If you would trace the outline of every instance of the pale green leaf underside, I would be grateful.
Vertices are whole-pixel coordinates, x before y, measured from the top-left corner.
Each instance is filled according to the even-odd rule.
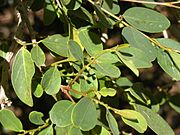
[[[12,84],[16,94],[19,98],[21,101],[30,106],[33,106],[33,102],[31,90],[31,84],[32,78],[35,72],[35,69],[34,64],[31,57],[30,53],[29,53],[23,46],[18,52],[15,57],[12,67],[12,74],[11,76],[12,80]]]

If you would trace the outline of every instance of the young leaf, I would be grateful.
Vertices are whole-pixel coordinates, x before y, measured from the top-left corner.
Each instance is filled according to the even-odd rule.
[[[154,112],[150,109],[146,107],[141,105],[135,104],[135,109],[143,115],[146,120],[148,125],[156,134],[161,135],[175,135],[173,131],[166,121],[159,115]]]
[[[139,49],[144,53],[137,53],[139,54],[143,54],[140,56],[142,56],[149,59],[150,61],[154,61],[157,56],[157,51],[156,49],[149,40],[145,37],[144,36],[141,32],[133,28],[129,27],[125,27],[124,29],[123,27],[122,34],[131,46]],[[126,49],[125,47],[124,49]]]
[[[121,87],[124,86],[130,86],[130,88],[133,84],[132,83],[128,78],[124,77],[121,77],[116,80],[116,84]]]
[[[44,124],[44,121],[42,119],[43,115],[44,117],[43,113],[35,111],[32,111],[29,115],[29,119],[31,123],[38,125],[40,125]]]
[[[81,63],[84,63],[84,58],[82,50],[79,44],[76,42],[72,40],[71,40],[68,42],[69,46],[69,50],[70,52],[76,60],[81,61]]]
[[[107,108],[106,110],[106,118],[108,122],[108,124],[113,134],[114,135],[119,135],[120,133],[118,127],[118,125],[115,118],[114,117]]]
[[[71,119],[74,125],[75,126],[80,128],[81,130],[86,131],[90,130],[90,129],[94,128],[97,122],[96,106],[95,105],[91,99],[87,97],[85,97],[81,99],[75,106],[72,112]]]
[[[98,92],[104,97],[111,96],[112,97],[116,95],[116,90],[112,88],[108,88],[104,87]]]
[[[23,129],[21,121],[17,118],[11,110],[6,109],[2,109],[1,111],[0,109],[0,122],[4,128],[8,129],[12,131],[21,132]]]
[[[12,84],[16,94],[19,98],[21,101],[30,106],[33,106],[33,102],[31,90],[31,84],[32,78],[35,72],[35,68],[30,54],[23,46],[18,52],[15,57],[12,67],[12,74],[11,76],[12,80]]]
[[[85,48],[87,52],[90,56],[93,56],[103,50],[103,46],[99,37],[93,32],[87,29],[84,29],[80,31],[79,36],[81,43]]]
[[[58,67],[53,67],[49,69],[48,69],[43,76],[42,81],[41,79],[41,84],[45,92],[50,95],[54,95],[54,94],[58,93],[59,89],[60,91],[61,81],[61,77],[58,69],[56,68]]]
[[[35,46],[31,49],[31,55],[33,60],[38,67],[43,66],[45,62],[45,55],[41,48],[37,45]]]
[[[57,54],[61,56],[67,57],[69,56],[68,51],[68,37],[63,37],[63,36],[59,34],[54,34],[56,35],[49,36],[46,38],[42,40],[42,43],[49,49]]]
[[[50,126],[44,129],[40,132],[39,131],[38,135],[54,135],[53,130],[53,125],[50,125]]]
[[[121,115],[122,120],[128,125],[132,127],[140,133],[144,133],[145,132],[147,128],[147,124],[146,120],[139,112],[132,110],[120,110],[116,112],[117,114]]]
[[[118,78],[119,77],[121,73],[118,67],[117,67],[113,65],[108,63],[109,64],[105,63],[96,63],[98,64],[93,64],[93,65],[96,69],[97,71],[106,76],[109,76],[114,78]]]
[[[50,120],[51,120],[53,124],[55,124],[59,127],[65,127],[70,125],[71,124],[72,124],[71,120],[71,116],[72,110],[74,106],[75,105],[71,102],[67,100],[63,100],[56,102],[49,113],[50,115]]]
[[[139,76],[139,71],[138,70],[132,61],[130,60],[125,59],[125,58],[120,52],[116,52],[116,53],[119,58],[127,67],[133,71],[136,76]]]
[[[149,9],[141,7],[134,7],[125,11],[125,13],[123,15],[124,19],[131,25],[136,28],[143,31],[151,33],[157,33],[162,32],[162,31],[167,29],[170,25],[170,21],[162,14],[161,14],[156,11]]]
[[[170,58],[168,54],[160,49],[158,49],[158,58],[157,56],[158,63],[165,72],[170,75],[173,79],[178,80],[180,80],[180,72],[176,67],[173,62]]]
[[[43,95],[43,91],[44,92],[41,84],[37,84],[37,85],[34,92],[33,93],[34,96],[38,98],[39,98]]]
[[[68,133],[68,135],[83,135],[80,129],[75,127],[74,127],[70,128],[70,129]]]

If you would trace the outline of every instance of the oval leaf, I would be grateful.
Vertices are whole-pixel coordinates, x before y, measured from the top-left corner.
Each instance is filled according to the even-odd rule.
[[[145,58],[149,59],[149,61],[154,61],[157,56],[157,53],[156,49],[149,40],[145,37],[144,36],[141,32],[133,28],[129,27],[124,27],[126,28],[123,28],[122,34],[131,46],[139,49],[143,52],[141,53],[138,52],[138,55],[143,53],[144,54],[146,55],[143,55],[143,57],[146,56]],[[124,49],[126,49],[125,47]]]
[[[32,78],[35,72],[35,68],[30,54],[23,46],[18,52],[15,57],[15,59],[12,66],[12,74],[11,76],[12,80],[12,84],[16,94],[19,98],[21,101],[30,106],[33,106],[33,102],[31,90],[31,84]]]
[[[45,55],[41,48],[37,45],[35,46],[31,49],[31,55],[33,60],[38,67],[43,66],[45,62]]]
[[[2,109],[4,110],[0,110],[0,121],[3,127],[12,131],[21,132],[23,129],[21,121],[16,117],[12,111],[7,109]]]
[[[68,135],[83,135],[80,129],[75,127],[73,127],[69,130]]]
[[[146,120],[148,125],[156,134],[161,135],[175,135],[173,131],[166,121],[159,115],[154,112],[150,109],[146,107],[141,105],[135,104],[136,109],[135,107],[135,109],[143,115]]]
[[[56,68],[58,67],[53,67],[49,69],[48,69],[43,76],[42,81],[41,79],[41,84],[45,92],[50,95],[54,95],[54,94],[58,93],[59,89],[60,91],[61,81],[61,77],[58,69]]]
[[[98,64],[93,64],[94,67],[95,65],[96,70],[102,74],[108,76],[115,78],[118,78],[119,77],[121,73],[118,67],[115,66],[111,64],[103,63],[96,63]]]
[[[110,112],[109,110],[106,110],[106,118],[108,122],[108,124],[113,134],[114,135],[119,135],[120,133],[118,127],[118,125],[115,118],[114,117]]]
[[[53,107],[49,113],[50,114],[50,118],[53,124],[55,124],[59,127],[65,127],[71,124],[72,123],[71,120],[71,113],[74,106],[75,105],[71,102],[67,100],[63,100],[56,102]]]
[[[180,72],[176,67],[171,59],[168,54],[160,49],[158,49],[158,58],[157,56],[158,63],[164,71],[174,79],[176,80],[180,80]]]
[[[170,25],[170,23],[169,21],[164,15],[157,12],[153,10],[141,7],[134,7],[125,11],[125,14],[124,12],[123,16],[128,23],[134,27],[140,30],[151,33],[157,33],[162,32],[162,31],[167,29]]]
[[[103,87],[99,92],[103,97],[112,96],[112,97],[116,95],[116,90],[112,88],[109,88]]]
[[[121,115],[122,120],[128,125],[132,127],[140,133],[144,133],[147,129],[147,124],[146,120],[139,112],[132,110],[118,110],[120,111],[116,112],[117,114]]]
[[[60,56],[68,57],[68,37],[63,37],[63,36],[59,34],[54,34],[56,35],[49,36],[41,41],[43,42],[42,43],[49,49],[57,54],[62,55]]]
[[[40,125],[44,124],[44,121],[42,119],[43,115],[44,117],[43,113],[35,111],[32,111],[29,115],[29,119],[31,123],[38,125]]]
[[[70,52],[76,60],[81,61],[83,63],[84,62],[84,58],[82,50],[79,44],[76,42],[72,40],[71,40],[67,43],[69,43],[69,50]]]
[[[100,39],[95,33],[90,31],[91,30],[85,29],[84,29],[80,31],[79,36],[81,43],[85,48],[87,52],[90,56],[93,56],[99,52],[103,50],[103,46]]]
[[[81,99],[75,106],[73,110],[71,118],[74,125],[84,131],[87,131],[95,127],[95,126],[97,122],[96,106],[95,105],[91,99],[87,97],[85,97]]]

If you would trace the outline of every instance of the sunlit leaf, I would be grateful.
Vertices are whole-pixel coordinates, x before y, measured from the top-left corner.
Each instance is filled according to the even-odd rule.
[[[54,125],[50,125],[50,126],[44,129],[37,134],[39,135],[54,135],[53,126]]]
[[[110,111],[106,109],[106,118],[108,122],[108,124],[113,134],[114,135],[119,135],[120,133],[118,127],[118,125],[115,118],[114,117],[110,112]]]
[[[1,111],[0,109],[0,122],[4,128],[8,129],[12,131],[21,132],[23,129],[21,121],[17,118],[11,110],[6,109],[2,109]]]
[[[68,135],[83,135],[80,129],[75,127],[74,127],[70,128],[70,129],[68,133]]]
[[[41,48],[37,45],[35,46],[31,49],[31,55],[33,60],[38,67],[43,66],[45,62],[45,55]]]
[[[112,96],[112,97],[116,95],[116,90],[112,88],[109,88],[103,87],[99,92],[103,97]]]
[[[50,118],[53,124],[55,124],[59,127],[64,127],[68,126],[72,123],[71,120],[71,116],[72,110],[74,106],[75,105],[71,102],[67,100],[62,100],[57,102],[56,102],[53,107],[49,113],[50,114]]]
[[[116,80],[116,84],[119,86],[132,86],[133,84],[132,83],[128,78],[124,77],[121,77]]]
[[[43,113],[35,111],[32,111],[29,115],[29,119],[31,123],[38,125],[40,125],[44,124],[44,121],[42,119],[43,115],[44,117]]]
[[[34,64],[32,60],[31,56],[28,50],[26,50],[23,46],[18,52],[15,57],[12,67],[12,74],[11,76],[12,80],[12,84],[16,94],[19,98],[21,101],[30,106],[33,106],[33,102],[31,90],[31,84],[32,78],[35,72],[35,69]]]
[[[87,97],[85,97],[81,99],[75,106],[72,112],[72,114],[71,118],[74,125],[75,126],[80,128],[81,130],[86,131],[90,130],[90,129],[94,128],[97,122],[96,106],[95,105],[91,99]]]
[[[143,115],[146,120],[148,125],[156,134],[161,135],[166,135],[164,134],[171,135],[175,135],[173,131],[166,121],[159,115],[154,112],[150,109],[146,107],[141,105],[135,104],[135,109]]]
[[[54,34],[56,35],[49,36],[46,38],[42,40],[42,43],[49,49],[57,54],[61,55],[62,56],[66,57],[70,56],[68,54],[68,37],[63,37],[63,36],[59,34]]]
[[[158,12],[147,8],[139,7],[135,7],[127,9],[123,15],[124,19],[131,25],[136,28],[143,31],[151,33],[157,33],[162,32],[162,31],[167,29],[170,25],[170,21],[162,14],[158,13]]]
[[[41,84],[44,90],[47,94],[52,95],[56,94],[60,89],[61,83],[61,78],[59,70],[58,71],[57,67],[51,67],[53,68],[49,68],[45,73],[43,76],[42,81],[41,79]]]

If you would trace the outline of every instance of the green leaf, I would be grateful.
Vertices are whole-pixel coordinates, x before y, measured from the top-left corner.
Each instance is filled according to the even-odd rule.
[[[146,107],[141,105],[135,104],[135,109],[143,115],[146,120],[148,125],[156,134],[161,135],[175,135],[173,131],[166,121],[159,115],[154,112],[150,109]]]
[[[116,80],[116,84],[121,87],[124,86],[130,86],[130,88],[133,84],[132,83],[128,78],[124,77],[121,77]]]
[[[16,94],[21,101],[30,106],[33,106],[33,102],[31,90],[31,84],[32,78],[35,72],[35,68],[30,54],[23,46],[18,52],[15,57],[12,67],[12,76],[11,74],[12,84]]]
[[[56,102],[49,113],[50,115],[50,120],[51,120],[53,124],[55,124],[59,127],[65,127],[70,125],[71,124],[72,124],[71,120],[71,116],[72,110],[74,106],[75,105],[71,102],[67,100],[63,100]]]
[[[129,27],[125,27],[124,29],[123,27],[122,34],[131,46],[139,49],[144,53],[138,53],[143,55],[140,55],[144,57],[147,59],[147,57],[150,61],[154,61],[157,56],[157,51],[156,49],[149,40],[145,37],[144,36],[141,32],[133,28]],[[125,47],[124,49],[126,49]]]
[[[103,27],[111,28],[112,26],[112,25],[108,18],[103,12],[101,9],[102,8],[98,5],[94,5],[94,10],[95,10],[98,17],[99,17],[98,20],[99,21],[105,26]]]
[[[79,36],[81,43],[85,48],[87,52],[90,56],[93,56],[97,54],[98,53],[103,50],[103,46],[99,37],[93,32],[87,29],[84,29],[80,31]]]
[[[76,10],[81,7],[82,1],[83,0],[71,0],[67,6],[66,4],[67,9],[72,10]]]
[[[157,56],[158,63],[165,72],[170,75],[173,79],[178,80],[180,80],[180,72],[176,67],[171,59],[168,54],[160,49],[158,49],[158,58]]]
[[[35,46],[31,49],[31,55],[33,60],[38,67],[43,66],[45,62],[45,55],[41,48],[37,45]]]
[[[132,110],[118,110],[120,111],[116,112],[117,114],[121,115],[122,120],[128,125],[135,129],[136,130],[140,133],[144,133],[145,132],[147,128],[147,124],[146,120],[139,112]]]
[[[142,4],[145,6],[149,8],[154,8],[158,5],[152,4]],[[151,2],[156,2],[153,0],[146,0],[144,1]]]
[[[64,5],[68,5],[71,1],[72,0],[62,0],[62,2]]]
[[[44,129],[40,132],[39,131],[38,135],[54,135],[53,130],[53,125],[50,125],[50,126]]]
[[[106,110],[106,118],[108,122],[109,128],[110,126],[111,131],[113,134],[114,135],[119,135],[120,133],[118,127],[118,125],[115,118],[114,117],[107,108]]]
[[[61,127],[55,126],[55,129],[56,135],[68,135],[69,129],[70,131],[71,126],[63,127]]]
[[[80,129],[75,127],[73,127],[69,130],[68,135],[83,135]]]
[[[179,71],[180,69],[180,54],[172,51],[169,52],[169,53],[172,59],[175,64],[175,67],[176,65]]]
[[[69,56],[68,53],[68,37],[63,37],[63,36],[59,34],[54,34],[56,35],[49,36],[46,38],[42,40],[42,43],[49,49],[57,54],[61,56],[67,57]]]
[[[100,135],[111,135],[111,134],[106,128],[102,127]]]
[[[67,43],[69,43],[69,50],[70,52],[76,60],[81,61],[81,63],[84,63],[84,58],[82,50],[79,44],[76,42],[72,40],[71,40]]]
[[[72,89],[76,90],[77,91],[81,92],[80,84],[76,82],[72,85]],[[70,91],[69,93],[74,97],[78,99],[82,97],[83,96],[74,92]]]
[[[35,91],[33,93],[35,97],[39,98],[43,95],[43,91],[44,92],[41,84],[37,84]]]
[[[140,49],[132,47],[128,47],[130,48],[122,48],[120,51],[125,59],[132,61],[137,68],[147,68],[152,67],[152,65],[151,61],[147,56],[146,58],[147,53],[144,53],[146,52],[140,50]],[[155,58],[156,57],[156,53],[153,57]]]
[[[170,25],[170,21],[162,14],[161,14],[156,11],[149,9],[141,7],[135,7],[127,9],[123,15],[124,19],[131,25],[136,28],[143,31],[151,33],[157,33],[162,32],[162,31],[167,29]]]
[[[116,90],[112,88],[108,88],[104,87],[98,92],[104,97],[111,96],[112,97],[116,95]]]
[[[45,92],[50,95],[54,95],[54,94],[58,93],[59,89],[60,91],[61,82],[61,78],[59,70],[58,71],[57,67],[51,67],[53,68],[49,68],[45,73],[43,76],[42,81],[41,79],[41,84]]]
[[[81,99],[75,106],[72,112],[71,119],[74,125],[75,126],[80,128],[81,130],[86,131],[90,130],[95,127],[95,126],[97,122],[96,106],[95,105],[91,99],[87,97],[85,97]]]
[[[12,131],[21,132],[23,129],[22,123],[21,122],[14,114],[11,110],[6,109],[2,109],[1,111],[0,109],[0,121],[3,127]]]
[[[133,60],[127,60],[120,52],[116,52],[117,55],[122,62],[130,69],[131,69],[136,76],[139,76],[139,71],[138,70],[132,61]]]
[[[44,117],[43,113],[35,111],[32,111],[29,115],[29,119],[31,123],[38,125],[43,125],[44,123],[44,121],[42,119],[43,115]]]
[[[120,11],[120,6],[116,3],[115,3],[111,0],[104,0],[102,5],[102,9],[103,8],[108,11],[112,13],[113,14],[118,14]]]
[[[168,102],[171,107],[177,112],[180,113],[180,94],[178,94],[170,97]]]
[[[56,17],[56,12],[53,6],[50,1],[51,0],[45,0],[45,5],[43,18],[44,22],[45,25],[49,25],[53,23]]]
[[[105,53],[104,53],[98,57],[95,61],[97,62],[95,63],[115,63],[119,62],[119,59],[116,55],[109,52]]]
[[[95,67],[97,71],[106,76],[109,76],[114,78],[118,78],[119,77],[121,73],[118,67],[115,66],[111,64],[105,63],[99,63],[91,65]]]
[[[160,38],[156,39],[159,43],[168,48],[170,48],[174,50],[180,50],[180,43],[174,40],[167,38]]]

